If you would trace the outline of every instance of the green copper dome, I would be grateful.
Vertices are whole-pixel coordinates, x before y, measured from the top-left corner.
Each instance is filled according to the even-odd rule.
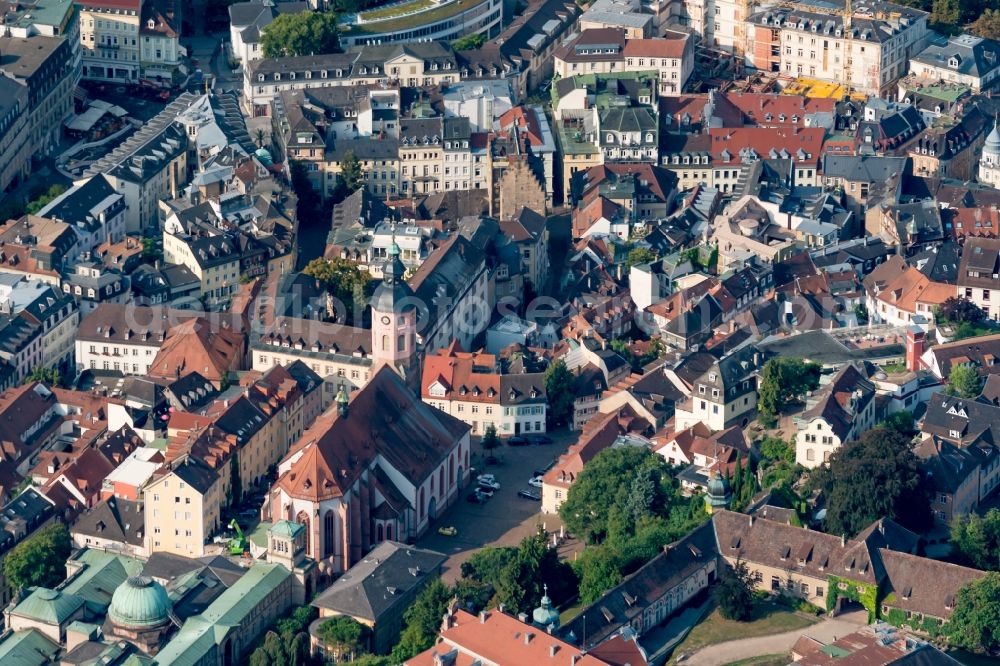
[[[559,625],[559,613],[556,609],[552,607],[550,598],[547,595],[547,584],[543,587],[545,592],[540,602],[540,606],[534,609],[532,616],[533,622],[538,626],[546,628],[553,624],[557,629]]]
[[[728,480],[719,474],[718,470],[713,470],[710,476],[707,488],[706,502],[708,506],[709,511],[722,507],[728,506],[731,498],[731,490]]]
[[[147,577],[135,576],[128,579],[115,590],[107,615],[111,621],[120,627],[139,628],[153,627],[167,623],[173,606],[163,586]]]

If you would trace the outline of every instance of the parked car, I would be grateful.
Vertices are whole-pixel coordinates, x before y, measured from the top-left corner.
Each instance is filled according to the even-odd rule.
[[[467,501],[471,503],[475,503],[482,504],[486,503],[488,497],[481,492],[477,491],[467,496]]]
[[[489,498],[493,497],[494,493],[494,489],[482,486],[479,486],[475,491]]]
[[[483,484],[497,484],[495,488],[499,488],[499,485],[494,475],[489,473],[485,473],[477,476],[476,478],[478,483]]]
[[[438,528],[438,533],[445,536],[457,536],[457,529],[453,526],[443,526]]]
[[[519,497],[535,501],[541,501],[541,493],[537,489],[533,488],[529,488],[518,491],[518,495]]]
[[[528,440],[534,445],[547,445],[553,443],[553,439],[545,435],[533,435],[528,437]]]
[[[528,481],[529,485],[536,488],[541,488],[543,485],[543,478],[541,475],[537,475],[533,477]]]
[[[507,441],[508,446],[526,446],[530,444],[527,438],[522,436],[511,436]]]
[[[480,489],[489,489],[491,492],[500,489],[500,483],[494,479],[485,479],[479,478],[477,482]]]
[[[556,462],[555,459],[546,466],[542,468],[535,469],[533,475],[539,477],[543,476],[551,469],[555,466]]]

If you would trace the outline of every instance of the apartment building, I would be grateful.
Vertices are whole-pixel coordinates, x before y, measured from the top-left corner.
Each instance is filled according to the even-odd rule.
[[[198,232],[188,233],[177,231],[172,233],[165,229],[163,235],[163,245],[164,259],[167,263],[185,266],[201,281],[200,297],[207,307],[220,307],[229,302],[238,289],[241,275],[241,250],[238,235],[234,233],[211,235]]]
[[[4,192],[9,188],[18,184],[30,172],[30,125],[28,95],[28,87],[12,78],[0,77],[0,192]]]
[[[118,303],[103,303],[81,320],[75,335],[75,354],[77,371],[86,369],[115,370],[127,375],[146,375],[171,326],[197,315],[194,311],[176,310],[126,305]]]
[[[0,37],[0,51],[3,55],[0,73],[28,87],[29,136],[26,147],[34,157],[48,155],[60,142],[63,122],[73,113],[73,95],[77,80],[73,48],[66,38],[36,35],[28,37]]]
[[[965,240],[956,280],[958,296],[966,298],[984,310],[989,318],[995,321],[1000,321],[1000,261],[1000,239],[969,237]]]
[[[626,38],[626,32],[616,28],[586,29],[579,36],[556,51],[554,55],[554,71],[562,78],[583,74],[608,74],[618,72],[657,72],[660,95],[675,95],[681,93],[694,68],[694,48],[693,39],[685,33],[667,31],[665,38]]]
[[[864,2],[852,4],[853,16],[844,18],[839,7],[829,13],[817,12],[813,5],[761,9],[747,18],[746,58],[757,69],[793,77],[806,77],[835,82],[847,82],[857,91],[880,96],[895,94],[895,82],[905,74],[910,58],[923,50],[928,40],[927,13],[913,8],[883,2],[875,3]]]
[[[468,424],[473,435],[482,435],[491,425],[499,436],[506,436],[546,432],[547,401],[545,390],[544,373],[527,373],[505,374],[499,371],[496,356],[482,352],[464,353],[455,343],[447,348],[425,356],[420,396],[424,402]]]
[[[90,80],[100,80],[121,83],[137,83],[140,77],[140,28],[142,16],[142,0],[85,0],[79,4],[80,39],[82,48],[82,78]]]
[[[847,442],[856,439],[867,430],[873,427],[884,416],[877,405],[875,385],[859,370],[853,365],[848,364],[841,368],[828,384],[821,388],[814,403],[810,405],[802,415],[796,437],[796,463],[808,468],[814,468],[829,461],[830,456],[841,446]]]
[[[146,553],[165,552],[192,558],[204,556],[204,545],[220,527],[220,516],[223,492],[221,478],[217,472],[195,458],[189,457],[169,468],[163,475],[153,479],[143,490]]]
[[[140,71],[142,79],[155,82],[164,86],[179,83],[182,75],[181,60],[187,53],[179,43],[180,31],[180,18],[175,12],[173,3],[177,0],[147,0],[143,3],[140,31],[141,46],[140,59]]]

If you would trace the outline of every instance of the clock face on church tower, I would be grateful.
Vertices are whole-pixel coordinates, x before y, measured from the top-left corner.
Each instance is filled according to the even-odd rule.
[[[382,316],[381,319],[382,324],[386,325],[390,324],[391,320],[389,316]]]

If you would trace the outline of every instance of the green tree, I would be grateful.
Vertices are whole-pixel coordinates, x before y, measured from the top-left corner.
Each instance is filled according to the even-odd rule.
[[[632,266],[649,263],[657,259],[657,255],[650,249],[646,247],[640,246],[631,249],[628,253],[625,264],[625,269],[630,269]]]
[[[486,428],[481,443],[482,448],[486,451],[489,452],[496,448],[500,445],[500,441],[496,429],[495,425],[491,423]]]
[[[982,381],[977,369],[973,366],[961,365],[951,369],[948,379],[948,392],[952,395],[964,398],[971,399],[979,396],[982,388]]]
[[[405,612],[403,618],[405,625],[398,644],[392,650],[392,663],[401,663],[432,646],[439,631],[443,616],[452,597],[451,592],[438,577],[428,583]]]
[[[956,32],[959,28],[962,15],[962,8],[959,0],[933,0],[932,5],[930,21],[934,28],[940,31],[948,33]]]
[[[46,191],[46,192],[30,203],[26,206],[25,211],[30,214],[36,214],[55,199],[67,191],[67,186],[60,184],[52,184]]]
[[[978,36],[994,40],[1000,40],[1000,9],[985,9],[974,22],[967,26],[968,31]]]
[[[758,446],[761,456],[768,461],[782,461],[790,463],[794,463],[795,459],[795,448],[793,444],[778,437],[768,436],[761,440]]]
[[[914,420],[911,412],[903,410],[904,411],[895,412],[891,414],[882,422],[882,426],[899,432],[903,434],[910,435],[915,432]]]
[[[280,14],[265,27],[260,40],[264,57],[269,58],[325,54],[339,51],[339,40],[336,14],[332,12],[314,12],[307,11],[289,14]]]
[[[348,192],[352,193],[360,188],[363,183],[363,175],[360,162],[355,155],[353,151],[347,151],[342,159],[340,176]]]
[[[828,466],[817,468],[812,477],[814,487],[822,490],[827,498],[826,532],[853,535],[879,518],[890,517],[919,534],[929,525],[930,513],[928,494],[918,460],[911,450],[909,437],[888,428],[879,427],[866,432],[857,440],[847,442],[831,455]]]
[[[589,604],[599,599],[604,592],[618,585],[623,579],[621,572],[621,564],[622,554],[618,549],[608,546],[586,548],[578,557],[574,564],[574,568],[577,572],[580,579],[579,588],[580,603]]]
[[[973,324],[978,324],[987,318],[987,313],[968,299],[963,297],[952,296],[945,300],[937,309],[936,314],[940,320],[953,324],[960,324],[964,323]]]
[[[162,259],[161,240],[155,237],[147,237],[142,237],[142,244],[143,248],[142,253],[142,260],[149,262],[154,262]]]
[[[481,48],[485,42],[485,36],[480,33],[473,33],[460,38],[452,42],[452,46],[455,51],[472,50]]]
[[[959,590],[953,611],[946,627],[947,636],[952,645],[992,656],[1000,655],[1000,573],[990,572],[983,578],[969,583]]]
[[[58,369],[54,367],[48,368],[41,366],[35,366],[22,383],[41,382],[50,386],[58,386],[61,381],[61,375]]]
[[[358,312],[362,310],[374,291],[377,284],[372,278],[370,274],[349,260],[338,257],[329,260],[320,257],[310,261],[303,270],[303,274],[310,276],[324,284],[326,288],[348,311],[342,314],[347,321],[354,321]]]
[[[815,363],[808,363],[796,358],[778,357],[769,360],[763,367],[758,394],[758,411],[765,416],[773,418],[778,415],[782,406],[798,399],[804,394],[818,388],[821,366]]]
[[[368,628],[358,622],[352,617],[340,615],[324,621],[318,626],[317,633],[320,639],[328,646],[332,647],[341,658],[349,654],[352,659],[360,653],[366,650],[368,643]]]
[[[758,574],[751,573],[743,562],[738,560],[734,566],[723,568],[719,580],[714,589],[715,598],[719,606],[720,614],[726,619],[738,621],[748,621],[752,614],[754,601],[753,594],[757,583],[760,579]]]
[[[547,368],[544,376],[546,395],[548,402],[548,412],[549,420],[555,424],[565,423],[572,418],[572,411],[575,398],[575,377],[569,370],[563,360],[559,359],[553,363]]]
[[[992,508],[984,516],[974,513],[956,518],[951,524],[951,543],[955,555],[977,568],[993,571],[1000,571],[1000,510]]]
[[[584,468],[568,492],[566,500],[559,508],[559,513],[568,531],[581,539],[594,543],[603,541],[609,531],[610,511],[616,502],[623,503],[635,478],[646,468],[659,474],[658,483],[669,485],[672,480],[662,457],[645,448],[635,447],[611,447],[599,452]]]
[[[66,526],[61,523],[51,523],[37,531],[12,549],[3,560],[3,574],[13,589],[37,586],[54,587],[64,580],[66,573],[65,563],[72,551],[72,543]]]

